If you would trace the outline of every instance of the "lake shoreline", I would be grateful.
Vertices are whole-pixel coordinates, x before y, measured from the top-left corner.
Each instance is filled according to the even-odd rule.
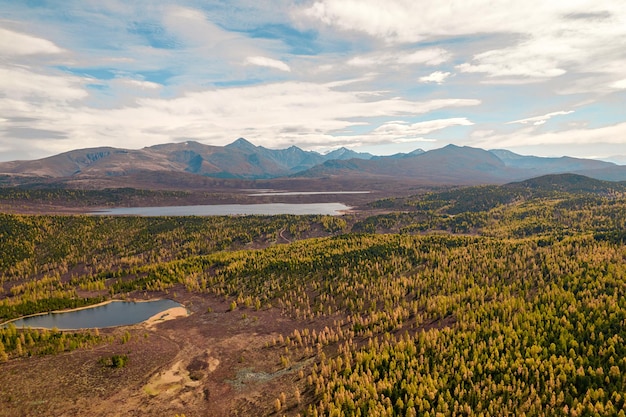
[[[101,307],[117,302],[124,303],[145,303],[169,300],[178,303],[174,300],[167,298],[154,298],[152,299],[141,299],[121,300],[117,299],[107,300],[94,304],[74,308],[37,313],[12,319],[2,323],[0,323],[0,327],[5,327],[12,323],[17,321],[34,317],[56,314],[63,314],[85,310]],[[162,315],[172,310],[181,308],[187,311],[187,309],[181,304],[180,306],[167,309],[155,314],[147,319],[136,323],[99,327],[88,327],[69,329],[57,329],[60,331],[75,331],[79,330],[108,328],[130,326],[144,323],[149,321],[160,315]],[[42,329],[53,330],[48,327],[42,327],[28,326],[28,328],[42,330]],[[180,314],[177,310],[174,314]],[[17,327],[21,329],[23,327]]]
[[[171,206],[154,206],[132,207],[96,208],[84,214],[99,216],[136,216],[149,217],[172,216],[268,216],[291,215],[321,215],[340,216],[354,210],[354,206],[349,206],[342,203],[334,202],[330,203],[268,203],[246,204],[185,205]]]

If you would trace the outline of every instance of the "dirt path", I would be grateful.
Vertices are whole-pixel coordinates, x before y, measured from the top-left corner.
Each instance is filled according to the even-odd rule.
[[[283,234],[286,229],[284,228],[280,230],[279,235],[286,243],[291,243],[291,240],[285,237],[284,234]]]

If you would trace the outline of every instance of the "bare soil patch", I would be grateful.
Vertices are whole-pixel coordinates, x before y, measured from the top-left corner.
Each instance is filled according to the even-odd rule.
[[[0,365],[0,416],[26,416],[37,415],[60,416],[106,416],[173,415],[183,413],[187,416],[202,416],[271,415],[275,413],[274,401],[283,391],[287,396],[287,405],[280,414],[297,415],[298,409],[293,393],[296,387],[306,398],[306,386],[299,370],[312,366],[314,359],[300,354],[293,354],[288,365],[281,363],[281,356],[285,355],[284,346],[273,345],[280,334],[286,337],[296,329],[322,327],[328,324],[326,319],[313,323],[304,323],[282,316],[278,309],[253,310],[249,309],[229,311],[229,301],[221,297],[192,295],[177,287],[177,300],[187,308],[176,308],[160,314],[141,324],[100,331],[101,335],[109,337],[109,341],[93,348],[50,356],[16,359]],[[128,356],[127,366],[117,369],[103,366],[100,359],[115,354]],[[130,341],[122,343],[126,332],[131,333]]]

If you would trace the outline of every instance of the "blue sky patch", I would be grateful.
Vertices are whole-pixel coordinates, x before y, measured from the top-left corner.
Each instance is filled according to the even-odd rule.
[[[128,27],[128,32],[132,34],[138,35],[144,39],[151,47],[162,49],[176,49],[180,47],[179,42],[172,36],[167,34],[163,26],[157,23],[149,22],[132,22]]]
[[[259,38],[280,40],[290,47],[290,53],[297,55],[316,55],[322,51],[321,47],[316,43],[317,35],[315,31],[311,30],[302,32],[286,25],[274,24],[270,24],[245,32],[252,38]]]

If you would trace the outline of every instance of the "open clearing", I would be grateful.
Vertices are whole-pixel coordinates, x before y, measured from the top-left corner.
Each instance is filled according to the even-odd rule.
[[[312,366],[310,358],[302,357],[285,366],[280,362],[285,349],[272,344],[281,335],[286,336],[297,328],[327,325],[326,320],[309,323],[297,322],[281,315],[278,309],[254,311],[250,309],[229,311],[229,302],[216,297],[187,294],[182,288],[176,288],[177,300],[187,307],[167,310],[138,325],[100,330],[101,335],[111,336],[112,340],[92,348],[49,356],[16,359],[0,365],[0,416],[48,415],[69,416],[174,415],[183,413],[187,416],[269,415],[274,412],[273,401],[287,388],[288,407],[280,412],[287,415],[297,414],[292,391],[298,386],[305,396],[305,381],[299,377],[301,367]],[[118,369],[106,368],[98,359],[115,354],[127,355],[129,359],[126,367]],[[123,335],[128,331],[131,336],[129,342],[123,343]]]

